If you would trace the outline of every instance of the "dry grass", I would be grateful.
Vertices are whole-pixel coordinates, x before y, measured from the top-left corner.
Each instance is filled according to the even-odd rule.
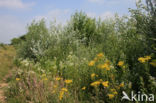
[[[5,47],[0,47],[0,80],[2,80],[7,73],[8,75],[9,70],[12,69],[14,65],[13,64],[13,60],[16,54],[15,49],[13,46],[3,46]]]

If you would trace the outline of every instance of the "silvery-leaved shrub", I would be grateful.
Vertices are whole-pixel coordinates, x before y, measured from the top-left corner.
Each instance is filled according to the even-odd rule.
[[[28,28],[28,31],[26,35],[26,40],[22,42],[20,46],[19,53],[18,53],[20,57],[32,59],[36,60],[44,56],[47,49],[50,45],[50,38],[49,38],[50,36],[48,32],[48,28],[46,27],[45,22],[46,21],[43,20],[36,22],[34,20]]]

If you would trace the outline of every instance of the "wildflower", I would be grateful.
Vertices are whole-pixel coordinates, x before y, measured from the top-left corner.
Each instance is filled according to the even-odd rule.
[[[104,80],[101,79],[98,81],[102,82]]]
[[[59,100],[62,100],[63,99],[64,91],[60,91],[59,98]]]
[[[66,88],[62,88],[61,91],[67,92],[69,90]]]
[[[110,67],[106,67],[106,70],[109,71],[110,69]]]
[[[65,80],[65,83],[68,84],[72,83],[72,80]]]
[[[151,65],[155,67],[156,67],[156,60],[152,60],[154,61],[150,62]]]
[[[115,95],[117,95],[118,94],[116,90],[114,89],[109,90]]]
[[[57,85],[52,86],[55,88],[57,88]]]
[[[110,61],[108,60],[106,60],[106,62],[109,66],[110,65]]]
[[[82,89],[83,90],[87,89],[86,88],[85,85]]]
[[[63,78],[57,77],[54,79],[58,81],[62,79]]]
[[[114,94],[108,94],[109,99],[113,99],[114,98]]]
[[[91,78],[94,78],[96,74],[94,73],[92,73],[91,76]]]
[[[118,94],[117,91],[114,91],[113,94],[116,95]]]
[[[104,81],[106,82],[102,82],[102,84],[104,87],[108,87],[108,81]]]
[[[142,63],[146,62],[146,59],[142,57],[140,57],[139,56],[138,61]]]
[[[120,87],[124,87],[124,83],[122,83],[118,86]]]
[[[117,91],[114,89],[110,89],[111,92]]]
[[[110,70],[109,64],[107,63],[103,64],[100,64],[96,67],[102,69]]]
[[[19,81],[20,79],[21,78],[16,78],[16,81]]]
[[[121,67],[125,64],[124,63],[123,61],[119,61],[117,65]]]
[[[59,100],[62,100],[63,98],[64,93],[68,91],[66,88],[62,88],[59,95]]]
[[[100,81],[96,81],[90,84],[90,85],[95,87],[99,86],[101,82]]]
[[[145,56],[145,60],[147,60],[147,61],[151,59],[151,56]]]
[[[90,66],[94,66],[95,62],[96,61],[90,61],[88,65]]]
[[[96,54],[98,55],[96,56],[100,58],[104,56],[103,53],[99,53],[100,54]]]

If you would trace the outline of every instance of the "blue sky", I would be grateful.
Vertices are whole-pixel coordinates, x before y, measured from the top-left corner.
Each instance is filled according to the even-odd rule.
[[[136,0],[0,0],[0,43],[9,43],[12,38],[17,37],[26,33],[27,29],[27,25],[30,24],[33,19],[39,20],[44,17],[46,21],[53,21],[56,19],[57,22],[62,23],[64,24],[76,10],[79,11],[84,11],[88,16],[93,17],[97,17],[95,18],[101,17],[102,19],[112,17],[114,13],[118,13],[119,15],[128,14],[128,8],[135,8],[135,4]]]

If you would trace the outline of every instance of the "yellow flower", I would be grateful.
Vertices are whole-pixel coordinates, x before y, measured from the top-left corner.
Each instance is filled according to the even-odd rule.
[[[120,67],[124,65],[124,62],[123,61],[119,61],[118,63],[118,67],[119,65]]]
[[[56,88],[59,86],[55,85],[52,87]]]
[[[139,57],[138,60],[139,62],[144,63],[146,62],[146,59],[142,57]]]
[[[16,78],[16,81],[19,81],[20,79],[21,78]]]
[[[88,65],[90,66],[94,66],[95,65],[95,61],[90,61]]]
[[[99,86],[101,82],[100,81],[96,81],[90,84],[90,85],[95,87]]]
[[[63,99],[64,91],[60,91],[59,98],[59,100],[62,100]]]
[[[69,90],[66,88],[62,88],[61,91],[67,92]]]
[[[72,80],[65,80],[66,85],[67,84],[72,83]]]
[[[101,58],[102,57],[105,55],[103,53],[99,53],[98,55],[97,53],[97,57]]]
[[[108,83],[110,82],[106,81],[104,82],[102,82],[102,84],[104,87],[108,87]]]
[[[110,89],[111,92],[117,91],[114,89]]]
[[[118,94],[116,90],[114,89],[109,90],[115,95],[117,95]]]
[[[154,61],[150,62],[151,65],[155,67],[156,67],[156,60],[152,60]]]
[[[63,78],[57,77],[54,79],[58,81],[62,79]]]
[[[111,67],[106,67],[106,71],[107,69],[109,72],[110,68]]]
[[[147,61],[151,59],[151,56],[145,56],[145,60],[147,60]]]
[[[109,64],[107,63],[103,63],[105,64],[100,64],[96,67],[102,69],[110,70]]]
[[[114,98],[114,94],[108,94],[109,99],[113,99]]]
[[[97,77],[99,76],[94,73],[92,73],[91,76],[91,78],[94,78],[96,76]]]
[[[101,79],[98,81],[102,82],[104,80]]]
[[[115,91],[112,93],[115,95],[119,94]]]
[[[120,87],[124,87],[124,83],[122,83],[118,86]]]
[[[87,89],[86,88],[85,85],[82,89],[83,90]]]
[[[69,91],[66,89],[68,88],[62,88],[59,95],[59,100],[62,100],[63,98],[64,93]]]
[[[97,74],[93,73],[91,74],[91,78],[95,77],[95,75]]]

